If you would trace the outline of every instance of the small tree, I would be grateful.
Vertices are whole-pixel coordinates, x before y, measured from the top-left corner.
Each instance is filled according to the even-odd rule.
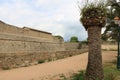
[[[72,38],[71,36],[70,42],[79,42],[78,39],[78,37],[74,36]]]
[[[102,62],[101,47],[101,28],[105,26],[106,16],[106,9],[104,3],[100,3],[96,4],[94,3],[90,3],[92,4],[86,4],[88,5],[84,6],[81,12],[81,21],[84,27],[88,32],[88,43],[89,49],[88,62],[85,75],[85,79],[83,80],[104,80],[103,69]]]

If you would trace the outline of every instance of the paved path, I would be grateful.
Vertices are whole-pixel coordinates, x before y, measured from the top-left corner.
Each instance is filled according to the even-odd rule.
[[[82,70],[86,68],[87,62],[88,53],[83,53],[85,54],[82,54],[75,56],[59,60],[51,62],[41,64],[34,66],[20,68],[9,70],[4,71],[0,71],[0,80],[41,80],[40,78],[44,76],[48,76],[48,75],[52,76],[63,73],[63,74],[68,73],[73,71],[77,71]],[[115,59],[116,53],[117,52],[111,51],[104,51],[103,54],[103,60],[104,62],[109,61]],[[50,79],[45,79],[48,80]]]

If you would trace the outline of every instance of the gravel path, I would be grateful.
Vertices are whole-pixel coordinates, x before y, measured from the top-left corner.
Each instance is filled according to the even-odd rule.
[[[75,72],[80,70],[84,70],[86,68],[87,62],[88,53],[84,53],[79,55],[71,57],[70,57],[63,59],[51,62],[41,64],[34,66],[20,68],[9,70],[0,71],[0,80],[51,80],[49,77],[52,76],[58,75],[61,74],[65,74]],[[116,58],[116,54],[117,55],[115,51],[104,51],[102,55],[103,55],[103,62],[111,61]],[[47,79],[44,78],[47,77],[49,78],[45,78]],[[57,80],[59,79],[54,79]],[[43,77],[44,79],[42,79]]]

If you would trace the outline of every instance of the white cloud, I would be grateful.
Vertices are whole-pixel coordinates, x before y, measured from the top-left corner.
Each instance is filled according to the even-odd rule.
[[[85,31],[79,21],[79,10],[75,0],[0,0],[0,15],[1,19],[7,23],[14,25],[23,27],[24,26],[25,26],[37,29],[44,30],[49,32],[53,32],[51,33],[55,34],[64,36],[65,39],[68,39],[68,37],[77,35],[79,37],[86,38],[86,33],[84,34]]]

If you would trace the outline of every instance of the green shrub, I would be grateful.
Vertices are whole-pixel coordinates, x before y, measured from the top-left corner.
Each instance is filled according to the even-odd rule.
[[[49,57],[48,62],[52,61],[51,57],[50,59]]]
[[[38,64],[44,63],[46,61],[44,60],[38,60]]]
[[[59,35],[55,36],[53,36],[59,39],[62,39],[63,41],[63,37]]]
[[[61,74],[60,76],[62,79],[63,80],[68,80],[64,74]]]
[[[79,41],[83,44],[88,44],[88,40],[83,40],[85,41]]]
[[[7,66],[3,66],[2,69],[4,70],[8,70],[11,69]]]

